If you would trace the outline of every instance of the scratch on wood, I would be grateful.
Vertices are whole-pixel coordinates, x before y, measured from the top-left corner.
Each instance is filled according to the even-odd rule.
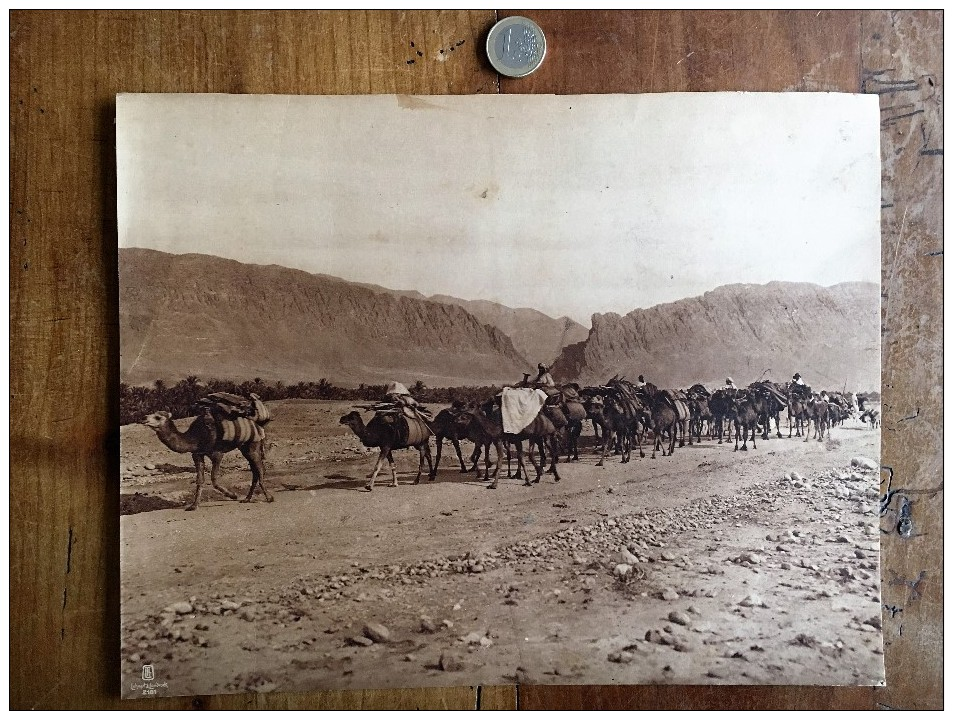
[[[893,570],[889,570],[895,576],[890,582],[891,585],[902,585],[910,589],[910,601],[918,600],[922,596],[922,592],[926,582],[926,571],[922,569],[915,580],[909,580],[900,575]]]
[[[73,528],[69,526],[68,537],[68,545],[66,565],[66,574],[68,575],[71,571],[71,560],[72,548],[74,539],[73,532]],[[64,608],[65,606],[65,600],[64,602]]]
[[[918,406],[915,413],[904,417],[897,420],[898,424],[900,422],[911,420],[917,418],[920,414],[920,407]]]
[[[924,109],[918,109],[913,111],[888,118],[882,120],[881,125],[885,127],[902,119],[910,117],[919,114],[924,113]]]

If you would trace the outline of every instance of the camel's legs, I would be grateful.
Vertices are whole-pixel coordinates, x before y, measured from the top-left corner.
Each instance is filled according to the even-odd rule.
[[[466,471],[471,472],[476,472],[479,478],[479,463],[482,445],[479,443],[475,443],[473,452],[470,457],[472,467]],[[487,472],[486,479],[489,478],[488,472],[489,466],[489,452],[487,447],[486,454],[486,462]]]
[[[196,471],[196,479],[194,496],[191,504],[187,505],[185,510],[191,511],[196,509],[200,502],[201,495],[204,482],[204,472],[205,468],[204,455],[197,453],[193,453],[193,460]]]
[[[238,496],[233,492],[219,485],[217,480],[217,476],[220,470],[220,466],[224,453],[218,452],[214,452],[208,455],[211,461],[210,478],[213,488],[231,500],[237,500]]]
[[[421,447],[417,447],[420,457],[417,475],[413,483],[415,485],[419,484],[419,481],[422,474],[423,456],[423,452]],[[429,472],[429,478],[432,482],[435,478],[436,469],[432,467],[432,471]],[[438,462],[439,460],[439,448],[440,446],[438,437]]]
[[[414,482],[415,485],[418,484],[422,473],[423,461],[424,458],[423,453],[423,446],[417,447],[419,457],[418,470],[417,475]],[[394,485],[396,486],[396,480]]]
[[[372,491],[376,477],[382,468],[384,463],[389,455],[389,451],[382,447],[379,456],[378,460],[370,478],[370,481],[365,486],[365,490]]]
[[[525,476],[524,481],[524,486],[531,486],[530,478],[524,462],[523,455],[522,440],[516,440],[515,444],[518,464],[518,468],[523,470]],[[528,451],[530,461],[541,475],[541,472],[532,456],[531,442]]]
[[[267,502],[273,502],[273,497],[266,491],[263,480],[265,467],[264,462],[264,442],[260,441],[243,445],[240,450],[250,465],[252,472],[252,482],[248,494],[244,500],[246,503],[250,501],[253,495],[256,485],[259,487]]]
[[[595,466],[604,466],[604,460],[606,456],[609,444],[612,439],[612,434],[604,423],[601,428],[603,433],[601,455],[599,460]]]
[[[428,476],[430,480],[434,480],[436,473],[436,469],[434,467],[428,440],[424,442],[421,448],[421,456],[418,471],[418,478],[419,478],[425,456],[428,468]],[[453,440],[457,449],[458,457],[460,454],[458,441]],[[462,455],[460,458],[462,466]],[[395,478],[395,487],[396,485],[396,476]]]
[[[398,487],[397,471],[395,463],[393,457],[392,450],[389,450],[387,456],[388,461],[390,465],[392,474],[392,487]]]
[[[444,436],[440,435],[436,439],[436,465],[435,469],[439,467],[440,460],[442,455],[442,449]],[[418,475],[418,480],[415,480],[414,484],[418,484],[419,476]]]
[[[550,459],[550,465],[546,472],[555,474],[554,475],[557,482],[559,479],[557,468],[560,446],[559,434],[554,434],[549,440],[551,456]],[[544,451],[545,441],[541,448],[541,452]]]
[[[493,441],[493,443],[497,452],[497,460],[494,475],[493,483],[487,488],[492,489],[497,488],[503,457],[503,446],[501,440],[498,439]],[[486,454],[487,474],[489,471],[489,444],[486,444]]]
[[[467,473],[467,468],[464,462],[460,445],[459,440],[455,438],[452,438],[451,441],[453,445],[459,461],[461,469],[461,473]],[[436,467],[434,467],[434,471],[436,471]],[[428,449],[429,452],[429,446]]]

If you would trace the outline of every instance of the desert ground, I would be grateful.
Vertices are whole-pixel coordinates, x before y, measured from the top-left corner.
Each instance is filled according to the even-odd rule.
[[[206,499],[196,512],[182,510],[195,482],[190,455],[168,451],[144,425],[123,426],[121,436],[122,694],[127,697],[255,691],[483,684],[637,684],[652,683],[872,685],[883,681],[878,523],[879,471],[850,466],[855,455],[879,460],[879,432],[853,420],[833,430],[825,443],[794,438],[771,439],[744,453],[708,440],[676,450],[674,456],[620,463],[617,455],[597,469],[590,429],[584,430],[580,462],[559,465],[561,482],[548,475],[530,489],[503,477],[494,492],[472,474],[462,474],[452,447],[445,446],[437,479],[414,486],[417,452],[397,453],[400,486],[392,489],[386,469],[372,493],[362,489],[377,456],[337,421],[352,403],[295,400],[269,403],[275,419],[268,425],[267,484],[274,503],[228,501],[206,486]],[[251,478],[243,457],[234,451],[223,460],[223,484],[244,496]],[[153,665],[155,681],[142,682],[145,664]]]

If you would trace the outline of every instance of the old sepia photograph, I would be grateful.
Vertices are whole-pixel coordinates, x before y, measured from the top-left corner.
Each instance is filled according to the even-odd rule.
[[[121,678],[123,698],[325,689],[521,684],[883,685],[880,582],[881,212],[880,116],[877,96],[825,93],[702,93],[629,95],[319,96],[124,94],[117,97],[120,364]]]

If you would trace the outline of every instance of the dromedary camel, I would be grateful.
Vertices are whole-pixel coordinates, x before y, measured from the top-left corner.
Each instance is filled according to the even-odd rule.
[[[502,415],[499,402],[492,400],[473,410],[473,423],[482,430],[481,437],[493,443],[499,452],[493,482],[488,488],[497,489],[501,460],[501,451],[500,443],[515,444],[517,453],[518,471],[522,468],[524,470],[522,442],[529,439],[530,445],[528,453],[530,461],[537,473],[534,483],[540,483],[544,468],[533,458],[533,446],[538,447],[541,452],[545,453],[545,448],[548,443],[551,449],[552,463],[549,471],[553,473],[556,481],[561,480],[555,466],[558,458],[554,440],[557,430],[548,417],[541,410],[532,422],[518,434],[511,434],[503,432]],[[524,486],[531,486],[528,474],[524,482]],[[489,479],[487,474],[483,480]]]
[[[467,410],[465,402],[457,401],[449,408],[441,410],[434,418],[430,428],[436,436],[436,458],[434,464],[434,472],[438,471],[441,458],[444,438],[450,440],[457,455],[462,474],[477,470],[481,445],[477,444],[470,458],[472,468],[468,469],[463,459],[459,440],[468,439],[469,422],[472,416]]]
[[[758,408],[759,400],[755,394],[747,390],[738,390],[734,399],[729,406],[729,417],[733,420],[735,429],[735,451],[739,451],[738,440],[742,442],[741,451],[748,451],[747,443],[750,432],[753,449],[757,449],[755,436],[757,424],[761,419],[762,409]]]
[[[392,487],[398,486],[396,467],[392,455],[393,450],[405,449],[412,447],[418,450],[420,456],[417,476],[413,484],[419,484],[425,455],[427,461],[429,478],[431,482],[435,477],[429,443],[429,430],[422,442],[407,442],[406,437],[402,437],[394,424],[387,422],[381,414],[375,414],[366,426],[357,410],[349,413],[341,417],[339,422],[350,427],[365,447],[379,447],[380,451],[379,457],[369,482],[365,486],[366,491],[372,491],[377,476],[386,460],[390,463],[393,478]]]
[[[240,444],[221,441],[215,421],[211,414],[206,412],[198,416],[184,433],[177,429],[169,412],[160,411],[149,415],[144,419],[143,424],[154,430],[160,440],[172,451],[180,453],[191,453],[196,471],[195,492],[192,503],[186,506],[186,510],[193,511],[199,505],[204,484],[205,458],[211,461],[210,477],[213,488],[228,498],[236,501],[238,496],[218,484],[217,477],[224,454],[235,449],[239,450],[249,463],[252,473],[252,483],[244,502],[250,502],[257,484],[268,503],[274,499],[265,489],[263,479],[265,469],[264,440],[263,435],[259,440]]]

